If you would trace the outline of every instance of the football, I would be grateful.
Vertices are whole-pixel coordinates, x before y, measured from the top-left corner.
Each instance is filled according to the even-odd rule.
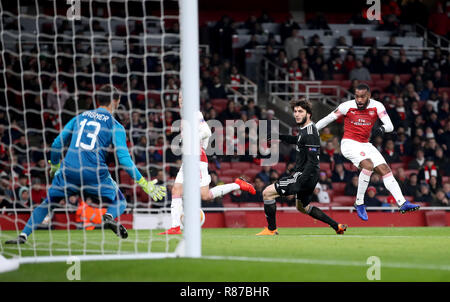
[[[205,221],[205,214],[203,210],[201,208],[200,210],[200,226],[204,226],[203,225]],[[182,213],[181,216],[180,220],[181,222],[181,226],[184,227],[184,213]]]

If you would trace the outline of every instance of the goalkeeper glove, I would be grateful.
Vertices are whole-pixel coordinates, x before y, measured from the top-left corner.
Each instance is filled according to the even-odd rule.
[[[141,187],[154,201],[162,200],[166,195],[166,188],[163,186],[155,185],[157,181],[159,180],[155,179],[149,182],[143,177],[137,182]]]
[[[50,176],[53,177],[57,171],[58,171],[60,167],[60,163],[56,164],[52,164],[50,160],[48,160],[48,163],[51,165]]]

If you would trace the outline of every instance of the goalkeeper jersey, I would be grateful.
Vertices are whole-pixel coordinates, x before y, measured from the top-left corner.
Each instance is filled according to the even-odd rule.
[[[115,147],[115,151],[119,163],[128,173],[135,180],[139,180],[142,176],[136,167],[131,158],[126,142],[126,133],[124,127],[111,115],[109,111],[103,108],[87,111],[75,117],[68,122],[62,131],[54,141],[52,145],[51,160],[52,164],[56,164],[60,162],[62,148],[68,145],[67,152],[61,164],[60,171],[69,177],[71,182],[88,185],[93,185],[100,184],[110,177],[106,160],[108,150],[111,145]]]

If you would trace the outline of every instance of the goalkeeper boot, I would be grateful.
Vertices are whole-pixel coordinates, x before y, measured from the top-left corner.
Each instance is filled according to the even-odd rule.
[[[176,226],[178,227],[172,227],[166,231],[164,232],[159,233],[159,235],[181,235],[182,233],[180,226]]]
[[[344,224],[338,224],[338,229],[336,231],[337,234],[344,234],[344,233],[348,227],[348,225]]]
[[[235,181],[235,183],[239,185],[240,189],[243,191],[249,192],[250,194],[254,195],[256,194],[256,190],[255,189],[251,184],[247,182],[243,179],[241,178],[237,178]]]
[[[9,240],[4,243],[6,244],[22,244],[26,243],[27,239],[26,235],[22,234],[20,235],[15,239]]]
[[[366,210],[366,206],[364,204],[360,205],[357,205],[356,202],[354,206],[359,217],[360,218],[365,221],[369,220],[368,219],[368,216]]]
[[[399,211],[403,214],[410,211],[415,211],[419,209],[421,207],[418,205],[413,204],[408,201],[405,201],[401,207],[400,206]]]
[[[106,214],[105,214],[101,217],[103,217],[103,227],[106,228],[110,229],[118,236],[123,239],[125,239],[128,237],[128,233],[125,227],[119,223],[114,220],[110,215]]]
[[[266,236],[271,236],[278,235],[279,234],[277,229],[273,230],[269,230],[268,227],[265,227],[262,231],[256,234],[257,236],[268,235]]]

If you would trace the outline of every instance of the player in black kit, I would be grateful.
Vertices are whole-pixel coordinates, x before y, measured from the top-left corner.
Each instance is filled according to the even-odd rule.
[[[292,144],[296,144],[296,164],[293,172],[290,176],[281,178],[276,182],[268,186],[263,192],[264,208],[268,225],[268,227],[256,235],[277,235],[278,231],[276,225],[276,203],[275,199],[280,196],[296,195],[296,207],[301,212],[330,225],[338,234],[343,234],[348,226],[344,224],[339,224],[318,208],[310,205],[311,198],[319,178],[319,174],[320,170],[319,165],[320,143],[319,133],[311,119],[312,113],[312,104],[304,98],[291,100],[290,105],[299,130],[298,136],[286,135],[279,135],[280,140]]]

